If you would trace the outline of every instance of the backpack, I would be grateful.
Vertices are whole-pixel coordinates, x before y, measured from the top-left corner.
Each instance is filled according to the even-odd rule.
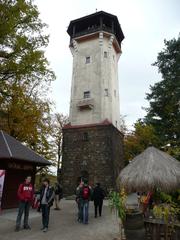
[[[90,194],[90,190],[88,186],[84,186],[82,192],[82,196],[84,200],[89,200]]]

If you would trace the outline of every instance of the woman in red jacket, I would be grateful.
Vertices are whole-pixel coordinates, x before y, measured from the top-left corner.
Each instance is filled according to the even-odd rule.
[[[15,231],[19,231],[20,229],[21,223],[21,219],[24,212],[24,229],[30,229],[30,227],[28,223],[29,214],[29,210],[31,205],[31,203],[33,199],[34,192],[33,187],[31,183],[31,176],[27,176],[29,177],[26,177],[25,182],[19,185],[18,191],[19,207],[18,213],[16,221],[16,226]]]

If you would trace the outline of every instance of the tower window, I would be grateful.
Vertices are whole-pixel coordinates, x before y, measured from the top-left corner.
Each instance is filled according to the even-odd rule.
[[[114,90],[114,97],[116,97],[116,90]]]
[[[108,89],[105,89],[105,96],[108,96]]]
[[[84,98],[90,98],[90,91],[85,91],[84,94]]]
[[[115,60],[115,56],[113,54],[113,60]]]
[[[105,50],[104,54],[104,58],[107,58],[108,56],[108,54]]]
[[[86,64],[89,64],[90,62],[90,56],[86,57]]]
[[[83,139],[84,141],[88,141],[89,140],[89,136],[87,132],[84,132],[83,135]]]

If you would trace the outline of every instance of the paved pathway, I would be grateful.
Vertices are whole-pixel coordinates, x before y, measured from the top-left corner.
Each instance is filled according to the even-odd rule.
[[[30,222],[32,230],[23,230],[19,232],[14,232],[14,225],[16,216],[16,212],[11,211],[4,214],[0,215],[0,240],[62,240],[112,240],[117,237],[118,229],[118,225],[116,219],[111,214],[106,201],[103,210],[103,217],[95,219],[93,212],[93,204],[91,201],[89,225],[85,225],[81,224],[76,221],[76,217],[77,211],[75,202],[70,200],[63,200],[61,204],[62,211],[51,210],[50,223],[49,230],[46,234],[40,231],[41,225],[41,216],[36,212],[31,211]]]

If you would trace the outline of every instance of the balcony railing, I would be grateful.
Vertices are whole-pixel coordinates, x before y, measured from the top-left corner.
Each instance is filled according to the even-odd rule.
[[[85,35],[100,31],[104,31],[115,34],[115,33],[112,28],[105,26],[99,27],[101,26],[92,26],[83,31],[76,32],[73,36],[73,38],[75,38]]]
[[[89,110],[93,108],[94,106],[94,99],[90,98],[88,98],[80,100],[77,104],[77,106],[80,110],[89,109]]]

